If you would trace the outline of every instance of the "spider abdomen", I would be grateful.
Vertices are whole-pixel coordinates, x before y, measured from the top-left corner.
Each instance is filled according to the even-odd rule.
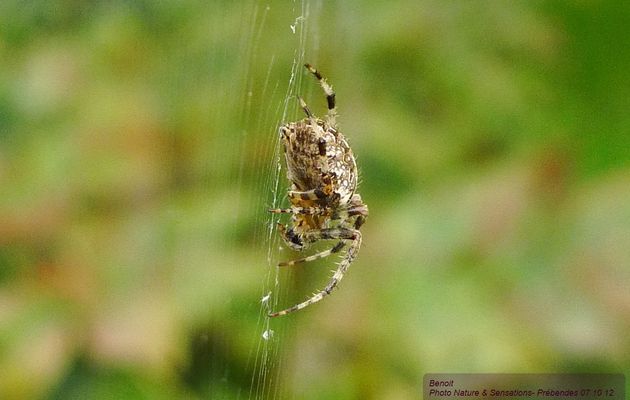
[[[308,118],[302,121],[285,125],[280,128],[281,135],[284,145],[287,168],[287,177],[299,191],[322,190],[328,190],[337,203],[346,204],[355,192],[357,184],[356,163],[352,151],[343,135],[332,128],[327,128],[321,120],[311,121]]]

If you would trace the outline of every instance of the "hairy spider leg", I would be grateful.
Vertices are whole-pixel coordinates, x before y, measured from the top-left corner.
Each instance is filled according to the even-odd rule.
[[[310,200],[314,201],[326,199],[330,197],[333,191],[331,186],[328,182],[323,189],[314,189],[306,191],[298,191],[292,190],[288,191],[287,195],[292,203],[295,201],[304,200]]]
[[[355,229],[359,229],[365,222],[369,214],[368,206],[362,203],[361,204],[361,199],[359,195],[355,193],[355,197],[351,201],[351,205],[348,209],[347,212],[350,217],[356,217],[353,225]]]
[[[319,259],[327,257],[342,250],[345,245],[344,241],[340,241],[332,248],[313,255],[298,259],[288,261],[280,262],[277,266],[291,266],[302,263],[309,262]]]
[[[330,294],[342,279],[350,265],[356,257],[360,247],[362,239],[361,233],[358,230],[345,228],[332,228],[328,229],[323,229],[319,231],[312,232],[313,236],[318,236],[324,239],[329,239],[335,237],[344,240],[353,240],[348,250],[345,257],[340,263],[327,286],[322,290],[303,302],[281,311],[269,313],[269,317],[275,317],[285,315],[302,309],[320,301],[326,296]]]
[[[305,244],[299,236],[299,235],[295,233],[292,229],[287,230],[286,226],[281,223],[277,223],[277,228],[281,237],[287,246],[297,251],[302,251],[306,248],[307,244]]]
[[[305,102],[302,97],[298,96],[297,97],[298,101],[301,108],[302,108],[306,115],[309,119],[313,119],[314,117],[312,113]]]
[[[268,212],[278,214],[282,213],[285,214],[292,214],[313,215],[318,215],[325,214],[329,212],[327,209],[318,207],[306,207],[292,206],[294,207],[283,209],[268,209]]]
[[[328,121],[331,126],[335,127],[336,107],[336,102],[335,97],[336,95],[332,87],[323,77],[317,69],[316,69],[308,63],[304,65],[316,78],[326,95],[327,102],[328,108]]]

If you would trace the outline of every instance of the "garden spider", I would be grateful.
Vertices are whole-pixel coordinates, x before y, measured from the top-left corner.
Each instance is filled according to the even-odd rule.
[[[278,222],[278,230],[285,243],[294,250],[303,251],[311,244],[323,240],[336,240],[337,242],[332,248],[310,256],[286,262],[281,262],[278,266],[292,266],[299,263],[312,261],[340,252],[349,242],[349,247],[327,286],[305,301],[281,311],[268,313],[271,318],[300,310],[321,300],[332,292],[341,280],[358,253],[362,238],[359,229],[368,216],[368,208],[356,191],[358,174],[354,155],[345,138],[337,128],[336,119],[335,92],[319,72],[309,64],[304,66],[315,76],[326,95],[328,112],[323,120],[313,115],[302,98],[298,97],[299,104],[307,116],[300,121],[282,125],[279,130],[286,157],[287,177],[291,183],[291,189],[287,192],[291,208],[283,209],[269,209],[273,213],[286,213],[291,215],[290,228]]]

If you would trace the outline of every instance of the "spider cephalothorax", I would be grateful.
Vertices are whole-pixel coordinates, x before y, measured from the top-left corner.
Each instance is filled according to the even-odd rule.
[[[358,176],[355,158],[351,149],[342,133],[337,129],[336,118],[335,93],[318,71],[309,64],[305,64],[306,68],[317,78],[327,98],[328,112],[324,119],[317,118],[312,114],[303,100],[298,98],[300,105],[307,116],[303,120],[282,125],[279,130],[286,157],[287,175],[292,187],[288,192],[290,208],[284,209],[272,209],[271,212],[291,214],[290,228],[279,223],[279,231],[286,244],[293,249],[300,251],[305,249],[312,243],[322,240],[336,240],[337,242],[331,249],[299,259],[281,263],[280,266],[289,266],[322,258],[339,252],[349,243],[348,249],[327,286],[305,301],[282,311],[270,313],[271,318],[299,310],[321,300],[335,288],[358,253],[362,239],[359,229],[368,215],[368,209],[356,191]]]

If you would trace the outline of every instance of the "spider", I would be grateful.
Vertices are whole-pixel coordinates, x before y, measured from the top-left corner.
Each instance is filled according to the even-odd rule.
[[[313,261],[339,252],[348,245],[347,250],[327,286],[303,302],[281,311],[268,313],[270,317],[285,315],[302,309],[320,301],[334,290],[359,252],[362,239],[359,229],[368,216],[368,207],[363,203],[360,195],[356,193],[358,173],[354,155],[344,136],[337,128],[336,117],[335,93],[332,88],[317,70],[309,64],[305,64],[306,69],[317,79],[326,96],[328,108],[327,115],[322,119],[313,115],[302,98],[298,96],[298,101],[307,118],[280,126],[279,131],[286,158],[287,174],[291,187],[287,194],[291,208],[283,209],[269,209],[273,213],[285,213],[291,215],[290,227],[278,222],[278,231],[287,246],[298,251],[303,251],[312,244],[324,240],[333,240],[338,241],[332,248],[307,257],[279,263],[279,266],[291,266],[301,263]]]

